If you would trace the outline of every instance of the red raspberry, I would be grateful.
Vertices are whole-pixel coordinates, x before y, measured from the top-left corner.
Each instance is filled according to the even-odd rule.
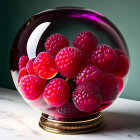
[[[41,78],[45,79],[49,79],[53,77],[57,74],[58,71],[55,63],[55,58],[53,56],[46,52],[42,52],[39,54],[38,55],[34,61],[33,66],[35,73],[39,75]]]
[[[121,78],[116,78],[118,79],[119,89],[119,93],[121,93],[123,89],[123,79]]]
[[[121,56],[118,56],[118,60],[116,65],[113,71],[111,72],[117,77],[121,77],[119,78],[123,77],[128,73],[129,69],[129,62],[127,57],[123,55],[119,55]]]
[[[80,33],[74,38],[73,45],[73,46],[79,49],[85,53],[87,54],[91,52],[95,49],[98,43],[98,39],[95,34],[92,34],[94,33],[87,31],[85,31]]]
[[[84,83],[76,87],[73,93],[72,98],[75,105],[80,111],[85,112],[93,112],[97,111],[100,107],[101,103],[101,96],[99,91],[97,87],[89,83]]]
[[[19,70],[20,70],[25,67],[26,67],[26,65],[29,60],[30,59],[26,56],[22,56],[21,58],[20,56],[19,63]]]
[[[102,101],[104,102],[113,101],[117,96],[119,92],[118,81],[116,77],[112,74],[108,73],[104,74],[104,80],[102,86],[100,88],[101,95],[102,97]]]
[[[79,114],[81,113],[75,106],[72,102],[69,102],[57,108],[58,113],[67,117],[75,117]]]
[[[66,47],[68,48],[65,48],[59,51],[55,59],[56,64],[61,75],[68,78],[74,78],[83,67],[85,59],[84,55],[79,49],[71,47]]]
[[[59,78],[55,78],[53,79],[49,82],[45,88],[43,95],[44,99],[48,104],[53,106],[56,107],[60,106],[68,102],[70,94],[70,89],[69,84],[63,79]]]
[[[62,35],[57,33],[52,35],[46,40],[45,46],[46,50],[52,55],[56,55],[62,48],[70,46],[69,45],[69,40],[68,42],[67,38],[66,38]]]
[[[39,97],[43,92],[46,82],[46,80],[42,79],[37,76],[33,75],[27,75],[23,77],[22,77],[19,84],[19,87],[21,91],[21,93],[25,98],[30,100],[34,100],[38,98],[39,98]]]
[[[126,56],[126,53],[123,51],[119,49],[114,49],[114,50],[117,55],[118,56],[122,55]]]
[[[92,57],[92,63],[99,68],[104,72],[110,72],[115,66],[117,62],[117,56],[113,49],[106,45],[102,45],[100,46],[93,52]]]
[[[82,83],[87,82],[89,82],[97,86],[98,87],[100,87],[103,81],[103,74],[97,67],[89,65],[90,66],[86,66],[81,72],[80,70],[80,74],[79,72],[76,78],[76,84],[79,85]]]
[[[33,68],[33,63],[35,59],[34,57],[33,59],[29,60],[27,64],[26,63],[26,68],[29,74],[32,75],[36,75]]]
[[[26,75],[28,75],[27,69],[25,67],[23,68],[19,71],[18,78],[18,83],[19,83],[21,78]]]

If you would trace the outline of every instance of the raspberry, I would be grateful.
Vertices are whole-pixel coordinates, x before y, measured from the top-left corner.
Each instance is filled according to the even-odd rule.
[[[102,101],[104,102],[113,101],[117,96],[119,92],[118,81],[116,77],[112,74],[108,73],[104,74],[104,80],[102,86],[100,88],[101,95],[102,97]]]
[[[126,53],[123,51],[119,49],[114,49],[114,50],[117,55],[118,56],[122,55],[126,56]]]
[[[43,95],[44,99],[48,104],[53,106],[56,107],[60,106],[68,102],[70,94],[70,88],[68,84],[64,79],[59,78],[55,78],[53,79],[49,82],[45,88]]]
[[[25,67],[23,68],[19,71],[18,78],[18,83],[19,83],[21,78],[26,75],[28,75],[27,69]]]
[[[35,100],[35,99],[39,98],[39,97],[43,92],[46,82],[46,80],[42,79],[37,76],[33,75],[27,75],[23,77],[22,77],[19,84],[19,87],[23,96],[27,99],[31,100]]]
[[[92,57],[92,63],[99,68],[104,72],[110,72],[115,66],[117,62],[117,56],[114,50],[108,46],[106,45],[102,45],[100,46],[93,52]]]
[[[55,58],[53,56],[46,52],[42,52],[39,54],[38,55],[34,61],[33,66],[35,73],[39,75],[41,78],[45,79],[49,79],[53,77],[57,74],[58,71],[55,63]]]
[[[52,55],[56,55],[62,48],[70,46],[69,45],[69,40],[68,42],[67,38],[66,38],[62,35],[57,33],[52,35],[46,40],[45,46],[46,50]]]
[[[123,79],[121,78],[116,78],[118,79],[119,89],[119,93],[121,93],[123,89]]]
[[[75,106],[72,102],[69,102],[57,108],[58,113],[65,116],[70,117],[75,117],[79,114],[81,113]]]
[[[20,56],[19,63],[19,70],[20,70],[25,67],[26,67],[26,65],[29,60],[30,59],[26,56],[22,56],[21,58]]]
[[[26,63],[26,68],[29,74],[31,75],[35,75],[35,73],[33,67],[33,63],[35,59],[34,57],[33,59],[29,60],[27,64]]]
[[[73,45],[73,46],[79,49],[85,53],[87,54],[91,52],[95,49],[98,43],[98,39],[95,34],[92,34],[94,33],[87,31],[85,31],[80,33],[74,38]]]
[[[59,51],[57,55],[56,56],[55,61],[59,71],[62,76],[69,78],[74,78],[83,67],[85,59],[84,55],[79,49],[71,47],[66,47],[68,48],[65,48]]]
[[[123,77],[128,73],[129,69],[129,62],[127,57],[123,55],[119,55],[121,56],[118,56],[118,60],[116,65],[113,71],[111,72],[117,77],[121,77],[119,78]]]
[[[75,105],[80,111],[85,112],[94,112],[98,110],[101,104],[101,96],[99,91],[97,87],[89,83],[84,83],[76,87],[74,91],[72,96],[73,100],[73,101]]]
[[[87,82],[89,82],[97,86],[98,87],[100,87],[103,81],[103,74],[97,67],[89,65],[90,66],[86,66],[80,73],[79,72],[76,78],[76,84],[79,85],[82,83]]]

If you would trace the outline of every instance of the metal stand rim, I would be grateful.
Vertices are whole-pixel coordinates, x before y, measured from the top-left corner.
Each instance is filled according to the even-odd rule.
[[[74,134],[87,133],[95,131],[103,127],[104,125],[104,118],[102,114],[103,113],[99,113],[95,116],[91,117],[91,119],[86,119],[86,117],[84,117],[82,121],[76,121],[74,120],[69,122],[61,121],[52,120],[47,117],[47,115],[43,114],[42,115],[39,122],[39,126],[44,130],[50,132],[60,134]]]

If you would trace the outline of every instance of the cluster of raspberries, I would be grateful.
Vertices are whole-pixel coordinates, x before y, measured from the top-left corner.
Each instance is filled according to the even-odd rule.
[[[37,57],[30,60],[27,56],[21,56],[19,60],[19,66],[18,83],[22,94],[26,99],[30,100],[34,100],[38,98],[42,95],[44,99],[47,104],[53,107],[57,107],[59,111],[64,111],[63,107],[67,109],[70,115],[70,107],[74,110],[75,107],[78,111],[85,112],[95,112],[102,108],[101,104],[113,101],[117,96],[123,87],[123,82],[122,78],[128,73],[129,67],[129,62],[125,52],[119,49],[113,49],[109,46],[104,44],[98,45],[99,44],[97,36],[91,32],[85,31],[80,33],[74,38],[73,43],[73,47],[69,47],[69,42],[67,38],[62,35],[57,33],[52,35],[46,40],[45,45],[46,52],[40,52]],[[73,83],[69,82],[73,80]],[[75,85],[74,87],[71,85]]]

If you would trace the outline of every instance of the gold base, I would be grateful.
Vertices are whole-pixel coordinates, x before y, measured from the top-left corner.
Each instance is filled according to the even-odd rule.
[[[103,127],[104,125],[104,118],[101,112],[99,113],[98,113],[88,117],[85,117],[77,119],[71,119],[71,122],[70,120],[60,121],[53,120],[53,118],[51,119],[49,118],[51,117],[45,114],[42,114],[42,115],[39,122],[39,126],[46,131],[54,133],[65,134],[71,134],[86,133],[90,132],[95,131]]]

